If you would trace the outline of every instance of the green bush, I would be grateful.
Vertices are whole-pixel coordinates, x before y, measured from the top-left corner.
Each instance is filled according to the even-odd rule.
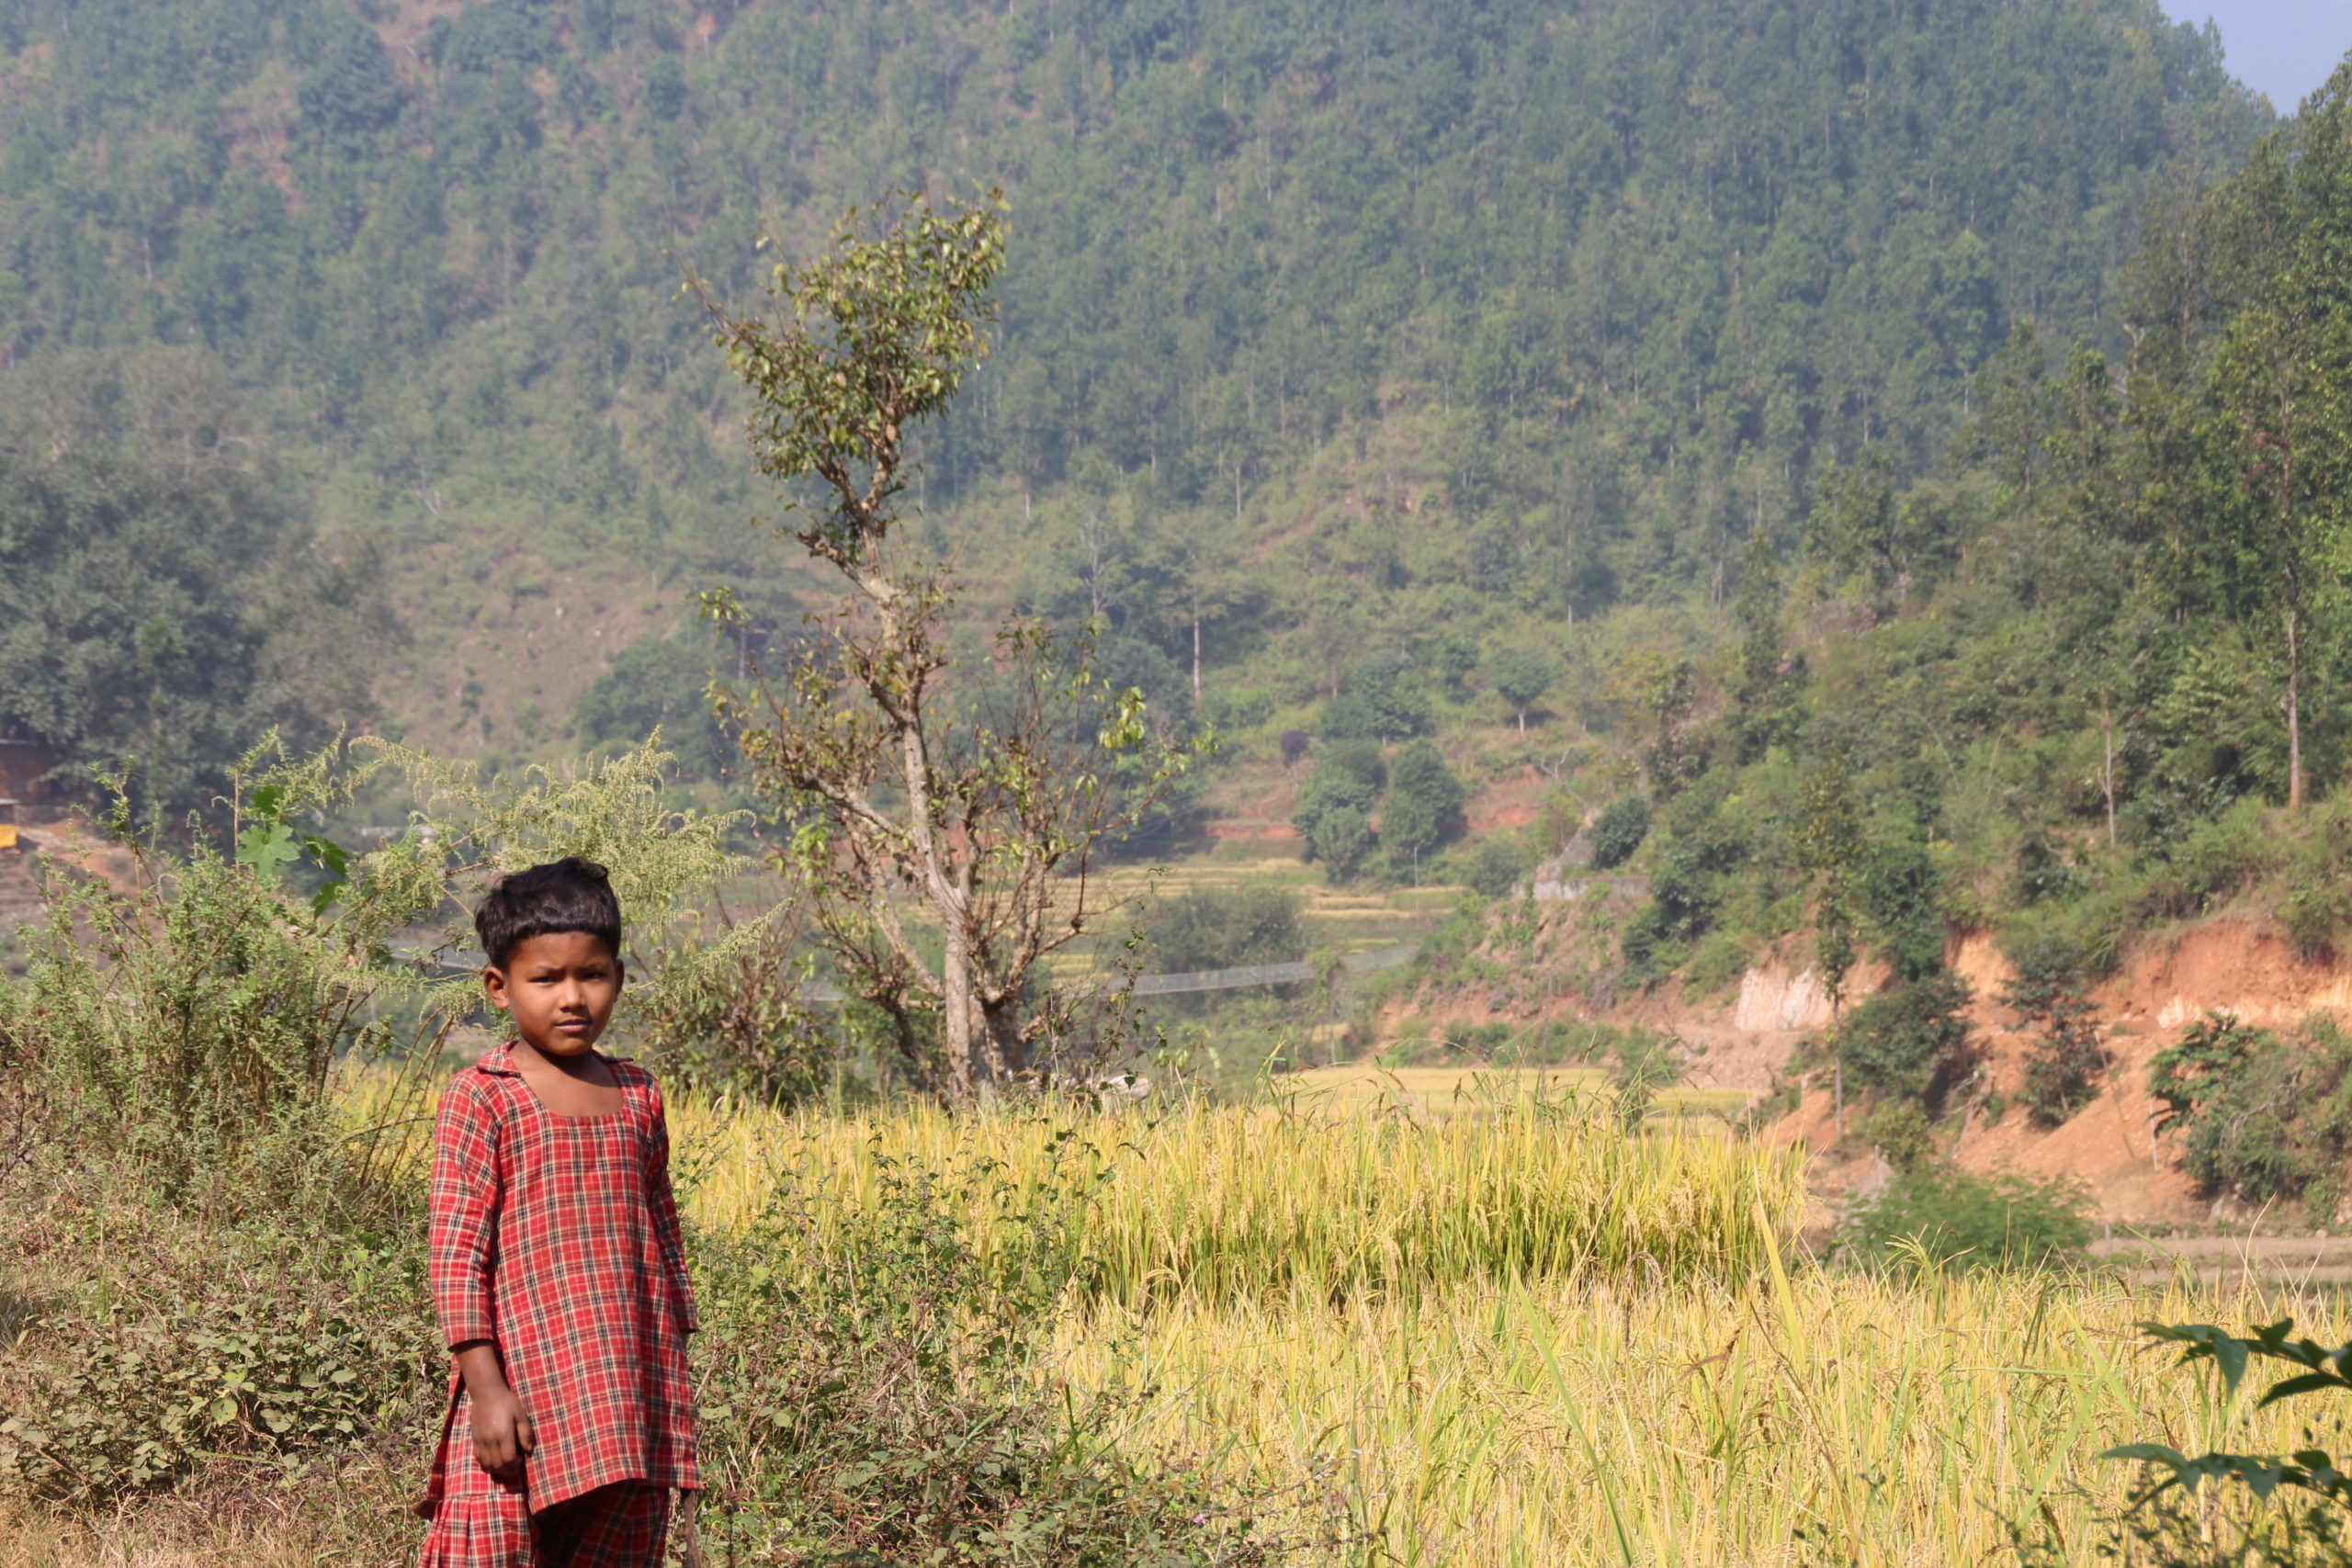
[[[1300,920],[1301,900],[1295,889],[1255,883],[1233,887],[1202,886],[1158,905],[1146,917],[1148,957],[1153,968],[1173,972],[1204,971],[1299,960],[1308,944]]]
[[[1910,1100],[1935,1110],[1974,1066],[1975,1050],[1963,1012],[1971,997],[1967,984],[1947,972],[1871,997],[1849,1011],[1838,1035],[1837,1049],[1851,1085],[1894,1100]]]
[[[2254,1407],[2259,1409],[2285,1399],[2321,1394],[2338,1409],[2332,1418],[2304,1424],[2306,1448],[2290,1454],[2252,1454],[2213,1450],[2193,1458],[2166,1443],[2141,1441],[2109,1449],[2097,1457],[2139,1463],[2153,1479],[2120,1514],[2106,1520],[2108,1539],[2098,1548],[2099,1556],[2165,1568],[2330,1568],[2352,1560],[2352,1483],[2342,1459],[2317,1446],[2326,1429],[2341,1432],[2343,1395],[2352,1388],[2352,1345],[2331,1346],[2294,1335],[2290,1317],[2233,1336],[2210,1324],[2143,1324],[2153,1349],[2180,1348],[2176,1369],[2211,1363],[2221,1387],[2206,1393],[2209,1408],[2225,1408],[2235,1400],[2245,1374],[2258,1361],[2278,1361],[2288,1374],[2267,1389]],[[2034,1568],[2077,1561],[2049,1520],[2050,1533],[2020,1531],[2021,1561]]]
[[[697,949],[692,932],[668,949],[644,943],[664,982],[640,1007],[635,1027],[640,1054],[673,1092],[695,1091],[785,1106],[805,1103],[832,1085],[841,1054],[825,1017],[801,995],[805,964],[793,923],[771,918],[733,931],[707,949]]]
[[[2049,1128],[2063,1123],[2096,1098],[2108,1064],[2095,1006],[2088,998],[2089,984],[2078,945],[2056,931],[2030,931],[2004,943],[2014,975],[2004,986],[2002,1001],[2015,1012],[2018,1025],[2038,1032],[2018,1097],[2038,1124]]]
[[[1595,871],[1607,871],[1623,864],[1638,850],[1649,832],[1651,818],[1648,803],[1639,795],[1627,795],[1613,802],[1600,813],[1589,830],[1590,867]]]
[[[2177,840],[2161,845],[2159,853],[2149,856],[2132,902],[2135,911],[2147,919],[2185,919],[2216,908],[2270,872],[2281,859],[2263,805],[2256,800],[2241,801],[2219,816],[2199,819]]]
[[[1508,897],[1527,874],[1530,860],[1516,839],[1498,834],[1476,839],[1455,849],[1446,874],[1468,886],[1482,897],[1497,900]]]
[[[1924,1108],[1914,1100],[1898,1100],[1881,1106],[1860,1123],[1860,1135],[1899,1173],[1909,1173],[1927,1164],[1937,1153],[1934,1127]]]
[[[2301,1201],[2316,1224],[2329,1224],[2344,1194],[2344,1167],[2352,1156],[2352,1041],[2331,1022],[2317,1019],[2290,1038],[2245,1025],[2227,1014],[2210,1014],[2150,1062],[2149,1092],[2167,1106],[2174,1129],[2185,1130],[2182,1166],[2205,1195],[2225,1194],[2256,1204]]]
[[[1718,930],[1701,939],[1681,968],[1687,995],[1697,998],[1721,993],[1741,978],[1748,967],[1751,955],[1747,942],[1730,931]]]
[[[700,1237],[696,1256],[704,1325],[695,1346],[704,1393],[705,1546],[714,1560],[793,1564],[924,1563],[951,1568],[1151,1563],[1165,1568],[1245,1568],[1288,1560],[1298,1548],[1204,1470],[1126,1445],[1143,1390],[1080,1396],[1047,1375],[1041,1353],[1057,1304],[1085,1271],[1069,1224],[1084,1193],[1046,1191],[1017,1205],[995,1171],[980,1166],[936,1169],[888,1165],[878,1172],[878,1198],[830,1251],[810,1254],[812,1194],[786,1180],[761,1222],[733,1238]],[[986,1253],[958,1213],[1005,1212]],[[974,1187],[991,1188],[997,1201],[968,1204]]]
[[[447,1383],[447,1356],[424,1295],[421,1226],[411,1225],[393,1242],[258,1224],[201,1232],[150,1210],[109,1214],[113,1241],[85,1243],[81,1257],[105,1268],[62,1298],[36,1307],[24,1335],[0,1370],[0,1492],[82,1505],[112,1505],[138,1491],[177,1484],[224,1459],[289,1483],[376,1447],[425,1454]]]
[[[2289,862],[2286,895],[2278,913],[2301,955],[2311,959],[2333,954],[2342,933],[2352,925],[2352,801],[2339,796],[2313,812],[2305,838],[2296,847]]]
[[[1836,1250],[1840,1260],[1858,1268],[1903,1272],[1923,1266],[1968,1270],[1982,1269],[2023,1269],[2062,1266],[2080,1259],[2091,1237],[2080,1186],[2057,1177],[2042,1182],[2015,1173],[1979,1178],[1943,1165],[1922,1164],[1905,1174],[1849,1218],[1838,1235]]]

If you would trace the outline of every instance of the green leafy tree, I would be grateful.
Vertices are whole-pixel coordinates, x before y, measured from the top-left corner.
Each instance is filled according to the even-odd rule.
[[[337,33],[334,43],[321,65],[303,78],[297,90],[297,102],[305,122],[330,139],[346,141],[383,128],[398,116],[402,101],[401,88],[380,39],[372,28],[354,17]]]
[[[1795,838],[1801,863],[1811,878],[1815,956],[1833,1010],[1830,1033],[1838,1135],[1845,1133],[1846,1043],[1841,1025],[1847,978],[1859,955],[1857,908],[1864,849],[1860,822],[1851,798],[1849,775],[1843,761],[1833,757],[1822,762],[1805,780],[1802,818]]]
[[[1388,763],[1388,787],[1381,806],[1381,840],[1392,856],[1405,856],[1417,872],[1422,855],[1433,852],[1461,835],[1465,826],[1463,816],[1466,792],[1432,742],[1417,739],[1400,748]]]
[[[1388,769],[1376,743],[1354,739],[1329,745],[1295,794],[1292,821],[1306,841],[1308,859],[1321,862],[1334,883],[1351,880],[1374,843],[1370,817],[1388,782]]]
[[[1341,883],[1353,879],[1376,842],[1369,816],[1363,810],[1351,805],[1339,804],[1320,814],[1306,840],[1313,858],[1322,863],[1331,882]]]
[[[254,470],[233,398],[203,356],[181,351],[146,355],[97,355],[21,369],[0,384],[0,735],[45,742],[58,753],[60,784],[85,785],[95,769],[133,762],[130,788],[141,806],[181,813],[208,806],[254,735],[276,728],[291,746],[313,747],[375,716],[370,677],[399,632],[368,551],[327,548],[283,489]]]
[[[1228,888],[1201,887],[1158,905],[1148,912],[1146,923],[1149,961],[1158,970],[1183,973],[1298,961],[1308,948],[1297,893],[1283,887],[1257,885]]]
[[[2219,199],[2267,275],[2222,333],[2213,370],[2217,450],[2235,544],[2249,573],[2248,594],[2276,653],[2287,738],[2287,799],[2290,811],[2303,805],[2306,677],[2314,641],[2329,635],[2342,606],[2333,586],[2346,547],[2352,474],[2352,339],[2342,326],[2352,299],[2342,260],[2352,243],[2352,72],[2341,67],[2298,123],[2291,146],[2283,133],[2269,140]]]
[[[1495,690],[1514,711],[1520,731],[1524,734],[1527,727],[1527,710],[1545,694],[1560,678],[1560,665],[1548,650],[1513,642],[1498,647],[1488,657],[1488,677]]]
[[[680,777],[689,781],[714,780],[728,771],[735,751],[734,742],[716,719],[709,688],[717,678],[715,645],[705,637],[650,635],[616,655],[608,668],[583,692],[574,714],[582,739],[592,744],[638,745],[657,729],[677,757]]]
[[[2016,1013],[2018,1025],[2035,1030],[2040,1037],[2030,1057],[2020,1095],[2036,1122],[2046,1127],[2061,1124],[2094,1100],[2108,1065],[2096,1005],[2090,1000],[2084,964],[2075,944],[2050,933],[2035,933],[2013,943],[2008,952],[2014,974],[2003,987],[2002,1001]]]
[[[776,678],[755,671],[756,696],[734,707],[752,775],[794,827],[790,863],[813,890],[817,932],[858,995],[893,1020],[902,1051],[949,1104],[961,1106],[1036,1071],[1039,1053],[1061,1043],[1070,1014],[1038,963],[1086,933],[1102,915],[1105,896],[1091,874],[1101,847],[1134,827],[1160,788],[1186,771],[1194,750],[1152,739],[1140,693],[1102,689],[1087,653],[1030,620],[1002,622],[990,660],[953,689],[944,621],[955,590],[944,570],[914,556],[899,526],[911,431],[944,410],[984,352],[1005,244],[1001,203],[996,197],[939,209],[914,195],[863,234],[854,213],[835,234],[832,252],[803,266],[777,265],[767,290],[775,317],[731,315],[705,294],[730,362],[755,397],[750,439],[758,469],[779,481],[818,480],[792,536],[847,589]],[[939,933],[942,956],[926,953],[902,901],[911,897]],[[1140,756],[1145,774],[1125,791],[1105,787],[1106,773]],[[935,1055],[922,1039],[933,1017],[941,1034]]]

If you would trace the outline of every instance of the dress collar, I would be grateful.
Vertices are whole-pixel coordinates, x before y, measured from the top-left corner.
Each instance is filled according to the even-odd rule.
[[[514,1042],[511,1039],[494,1045],[479,1058],[475,1065],[477,1070],[491,1076],[520,1077],[519,1069],[512,1063],[511,1053]],[[602,1052],[609,1066],[633,1062],[633,1058]]]

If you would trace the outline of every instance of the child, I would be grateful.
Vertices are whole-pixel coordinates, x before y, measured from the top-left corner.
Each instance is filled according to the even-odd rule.
[[[620,909],[603,866],[571,857],[503,878],[477,911],[489,1002],[512,1016],[514,1038],[456,1076],[440,1100],[432,1174],[430,1275],[435,1308],[457,1364],[448,1412],[420,1512],[430,1519],[422,1568],[657,1568],[663,1557],[670,1489],[698,1489],[685,1336],[697,1325],[668,1171],[668,1141],[662,1097],[650,1073],[594,1051],[623,986]]]

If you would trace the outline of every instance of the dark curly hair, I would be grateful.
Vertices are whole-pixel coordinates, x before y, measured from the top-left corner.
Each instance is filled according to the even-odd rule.
[[[621,911],[605,866],[580,857],[568,857],[509,874],[496,882],[475,912],[475,925],[485,955],[492,965],[503,969],[520,943],[541,935],[579,932],[599,937],[617,959],[622,941]]]

